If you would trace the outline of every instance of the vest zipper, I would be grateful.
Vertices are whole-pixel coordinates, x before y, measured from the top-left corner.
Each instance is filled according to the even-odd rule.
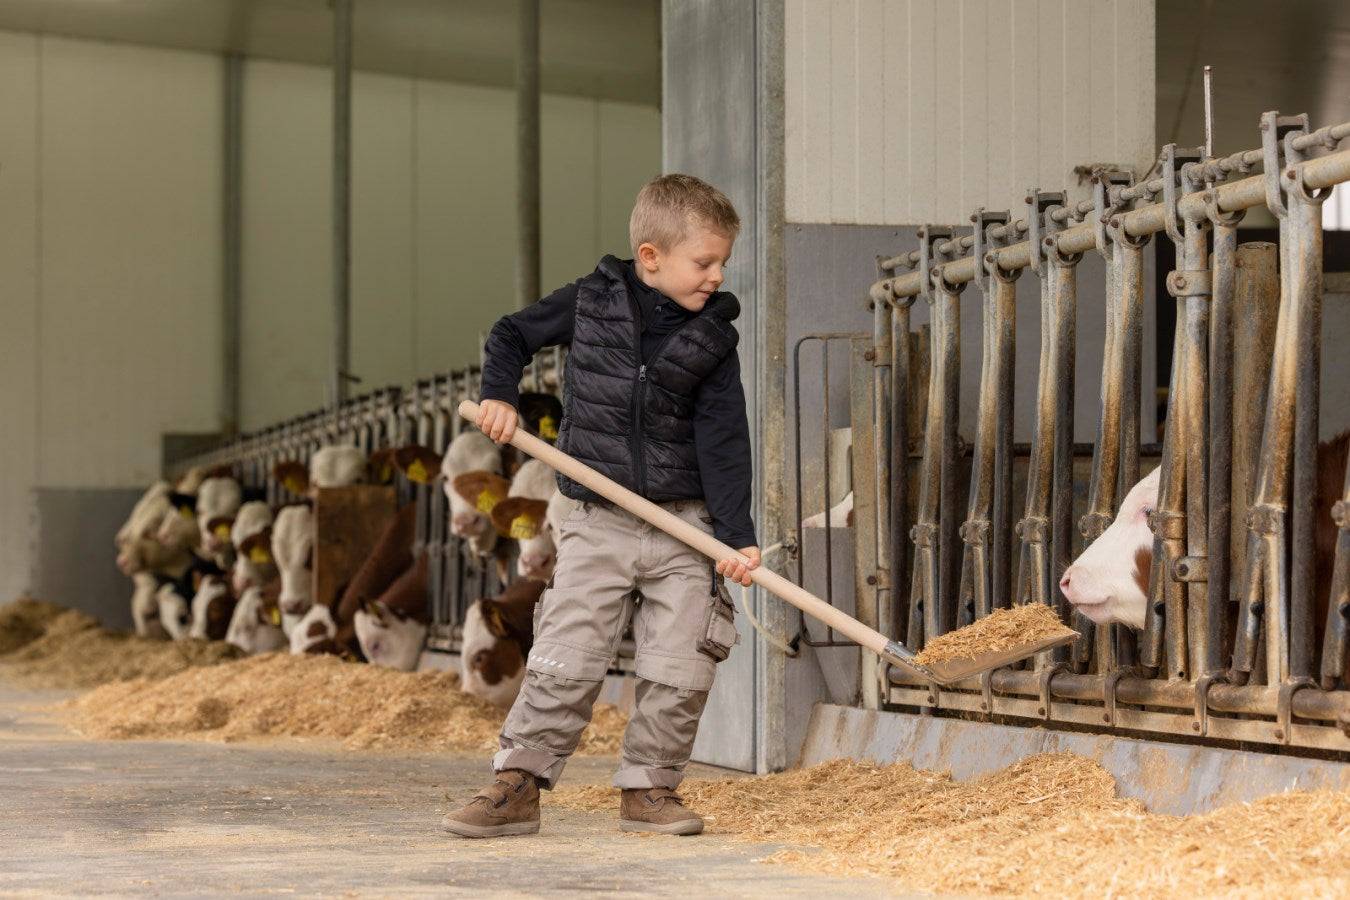
[[[632,446],[637,493],[645,498],[645,468],[643,460],[642,403],[646,380],[646,365],[642,358],[642,314],[637,300],[624,285],[633,313],[635,344],[634,348],[639,360],[639,368],[633,391],[633,407]]]

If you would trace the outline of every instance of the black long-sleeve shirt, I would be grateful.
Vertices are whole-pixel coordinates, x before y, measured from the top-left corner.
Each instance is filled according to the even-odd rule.
[[[757,544],[750,512],[752,465],[745,403],[737,354],[733,352],[698,386],[694,400],[694,435],[704,498],[713,521],[715,537],[737,549]],[[571,344],[578,291],[576,283],[562,287],[527,308],[499,319],[486,340],[481,397],[518,405],[519,383],[524,367],[540,348]],[[630,260],[625,262],[625,274],[629,292],[637,301],[642,319],[641,346],[643,361],[647,362],[662,338],[696,316],[640,280]]]

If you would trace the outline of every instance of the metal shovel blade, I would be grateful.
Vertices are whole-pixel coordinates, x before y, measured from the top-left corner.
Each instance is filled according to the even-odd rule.
[[[1075,631],[1065,635],[1045,638],[1020,644],[1002,651],[983,654],[977,657],[953,659],[927,665],[921,665],[915,661],[915,653],[906,646],[898,642],[891,641],[880,655],[889,662],[909,671],[923,680],[943,685],[950,685],[976,675],[1014,663],[1049,649],[1072,642],[1079,636]]]

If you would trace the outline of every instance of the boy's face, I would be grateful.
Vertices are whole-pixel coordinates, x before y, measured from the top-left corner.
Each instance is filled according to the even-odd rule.
[[[677,244],[664,251],[649,243],[640,244],[637,255],[638,273],[644,282],[672,299],[681,307],[692,312],[701,312],[711,293],[719,289],[724,279],[724,270],[732,250],[734,239],[714,231],[698,228]]]

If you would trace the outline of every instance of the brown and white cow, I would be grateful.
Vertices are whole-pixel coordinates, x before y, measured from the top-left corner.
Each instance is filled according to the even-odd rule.
[[[461,689],[499,707],[509,708],[518,694],[525,675],[525,662],[533,642],[533,619],[535,607],[545,587],[543,582],[531,579],[518,581],[508,586],[497,597],[480,599],[469,607],[464,626],[461,653]]]
[[[231,584],[235,594],[240,595],[250,584],[264,585],[277,577],[277,570],[271,551],[271,533],[274,521],[273,511],[267,503],[255,500],[244,503],[239,509],[230,530],[230,541],[235,550],[235,560],[231,575]]]
[[[355,611],[352,626],[362,655],[369,663],[405,671],[414,671],[417,667],[428,632],[428,558],[422,555],[375,599]]]
[[[508,495],[510,484],[503,476],[503,463],[501,450],[490,438],[476,430],[462,432],[449,444],[441,466],[441,473],[445,479],[444,489],[450,504],[450,528],[454,535],[468,541],[470,547],[478,556],[490,556],[496,547],[498,535],[490,517],[493,507]]]
[[[264,587],[251,586],[244,591],[234,610],[224,639],[250,655],[281,650],[288,644],[281,626],[281,614],[276,600],[280,587],[278,581]]]
[[[1096,624],[1119,623],[1143,629],[1152,580],[1153,536],[1147,517],[1156,505],[1159,491],[1160,469],[1155,469],[1128,492],[1113,523],[1066,570],[1060,582],[1060,589],[1072,605]],[[1321,445],[1318,452],[1318,489],[1315,504],[1315,620],[1320,630],[1326,621],[1336,533],[1330,510],[1341,492],[1350,440],[1350,430]]]
[[[243,501],[243,491],[238,481],[232,477],[219,475],[203,480],[196,495],[196,518],[200,533],[200,543],[203,553],[209,556],[223,569],[229,570],[233,562],[233,550],[230,540],[230,531],[235,517]]]
[[[191,603],[191,620],[190,637],[203,640],[221,640],[225,639],[237,603],[235,594],[231,592],[228,580],[224,575],[206,575],[199,582]]]
[[[547,581],[552,575],[556,559],[555,537],[547,515],[550,502],[560,494],[554,470],[541,461],[532,459],[525,462],[516,472],[511,481],[507,498],[496,504],[490,513],[494,526],[500,534],[519,541],[517,568],[521,578]]]
[[[271,556],[279,575],[278,605],[281,612],[284,631],[289,634],[313,605],[312,562],[314,527],[312,509],[306,503],[283,506],[276,514],[271,531]]]

